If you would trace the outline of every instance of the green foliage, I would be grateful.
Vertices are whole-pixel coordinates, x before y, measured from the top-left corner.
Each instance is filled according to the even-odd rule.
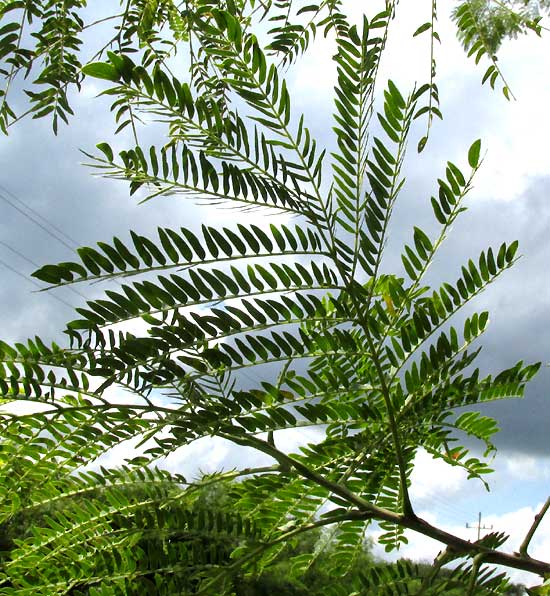
[[[531,30],[540,35],[541,29],[540,22],[542,18],[541,14],[548,10],[550,6],[546,0],[541,0],[533,2],[522,0],[509,0],[505,2],[489,2],[485,0],[470,0],[466,2],[462,2],[454,9],[454,14],[459,26],[459,36],[467,51],[480,40],[491,54],[496,54],[504,39],[510,37],[514,38]],[[466,14],[466,7],[469,13],[467,20],[461,20]],[[470,54],[476,54],[476,50]]]
[[[66,122],[74,114],[70,103],[71,91],[79,89],[85,76],[97,76],[111,80],[114,71],[99,70],[86,63],[90,55],[87,48],[83,58],[82,35],[85,30],[93,30],[97,45],[92,62],[103,59],[108,51],[115,51],[122,61],[139,52],[146,67],[166,63],[184,46],[191,59],[191,70],[197,91],[203,96],[213,98],[223,110],[228,84],[213,72],[211,51],[215,44],[195,47],[190,30],[196,34],[196,24],[213,9],[227,7],[245,28],[255,17],[269,29],[269,39],[264,48],[278,66],[290,66],[309,49],[320,33],[325,37],[334,34],[345,42],[338,45],[341,58],[351,66],[345,47],[349,27],[340,0],[324,0],[315,4],[290,0],[263,0],[259,2],[196,0],[118,0],[119,10],[109,5],[109,12],[94,20],[85,0],[4,0],[0,5],[0,76],[5,82],[0,88],[0,130],[7,134],[10,126],[27,115],[37,118],[49,116],[55,133],[61,121]],[[532,31],[540,35],[542,30],[541,17],[549,8],[548,1],[504,0],[495,3],[488,0],[459,1],[454,10],[457,32],[467,52],[478,62],[484,54],[493,60],[484,77],[493,87],[500,76],[508,97],[512,95],[494,58],[503,39]],[[419,88],[419,94],[427,97],[427,103],[418,109],[417,116],[427,115],[427,133],[419,142],[420,151],[425,146],[434,116],[441,117],[436,79],[436,43],[440,42],[437,26],[437,0],[425,2],[429,9],[429,19],[416,27],[414,35],[430,34],[429,82]],[[375,18],[370,22],[381,28],[378,40],[363,57],[356,55],[353,60],[362,60],[377,53],[386,40],[385,24]],[[14,106],[21,103],[21,98],[11,99],[19,90],[23,80],[27,106],[17,114]],[[125,124],[136,124],[131,106],[123,101],[118,107],[127,117]],[[387,2],[387,15],[395,12],[395,2]],[[365,71],[354,71],[354,76],[361,72],[364,80],[368,79],[368,64]],[[371,85],[359,90],[360,94],[370,93]],[[112,24],[110,30],[105,30],[105,23]],[[377,62],[370,61],[370,65],[376,67]]]
[[[488,58],[491,63],[483,75],[482,81],[483,85],[488,81],[493,89],[500,78],[503,95],[509,100],[513,95],[497,62],[497,52],[503,41],[507,38],[514,38],[531,30],[540,36],[542,32],[542,27],[539,23],[542,19],[541,12],[547,12],[550,6],[546,0],[531,2],[523,0],[509,0],[501,2],[492,2],[488,0],[466,0],[458,3],[453,12],[453,17],[457,26],[458,36],[464,47],[469,57],[473,57],[477,65],[483,57]]]
[[[0,18],[3,23],[0,33],[0,74],[6,79],[6,85],[0,92],[0,129],[6,133],[11,119],[17,119],[15,114],[8,104],[8,91],[15,78],[22,74],[27,75],[32,69],[37,75],[33,82],[33,88],[26,91],[30,101],[30,110],[35,117],[52,116],[53,131],[57,131],[59,118],[67,123],[68,116],[74,114],[68,102],[68,86],[80,84],[81,78],[79,57],[82,30],[84,25],[80,13],[86,4],[85,0],[53,0],[38,2],[15,0],[4,2],[0,5]],[[29,37],[26,27],[31,29],[33,46],[29,48],[24,41]]]
[[[199,234],[187,228],[159,228],[155,239],[130,231],[130,237],[80,248],[74,261],[44,266],[33,275],[53,287],[88,281],[125,280],[101,299],[90,300],[67,325],[68,347],[50,346],[37,337],[26,344],[0,344],[0,394],[2,403],[0,522],[9,524],[34,511],[49,511],[32,533],[15,542],[0,577],[1,594],[175,594],[233,594],[235,577],[263,577],[267,584],[270,567],[306,577],[320,567],[329,577],[346,578],[364,562],[367,532],[375,521],[383,531],[378,541],[390,552],[406,542],[405,529],[416,530],[449,546],[432,575],[407,562],[365,572],[361,586],[335,585],[334,593],[376,588],[377,593],[438,593],[467,583],[467,594],[502,594],[507,582],[481,563],[497,563],[545,573],[550,565],[521,553],[509,555],[500,550],[507,537],[496,533],[472,544],[418,519],[408,492],[415,456],[420,448],[484,482],[489,464],[462,444],[465,434],[480,441],[490,454],[497,422],[470,409],[478,403],[520,396],[540,365],[520,363],[486,377],[474,366],[489,313],[470,311],[472,300],[517,260],[517,242],[500,244],[468,259],[454,278],[429,288],[425,276],[454,222],[466,210],[465,200],[481,162],[481,140],[464,149],[464,167],[448,162],[430,200],[434,233],[413,226],[402,233],[401,270],[386,271],[384,257],[392,213],[404,190],[403,167],[413,119],[425,113],[439,116],[433,67],[430,82],[404,93],[389,79],[379,112],[373,108],[379,62],[396,5],[352,25],[337,0],[297,8],[292,2],[189,2],[182,11],[172,1],[127,2],[113,47],[82,68],[65,51],[56,63],[64,74],[41,79],[55,94],[31,97],[38,117],[48,110],[61,118],[69,112],[62,93],[83,74],[100,80],[111,100],[117,133],[130,126],[134,143],[118,153],[105,141],[87,156],[101,174],[127,181],[132,195],[175,195],[296,218],[292,225],[266,218],[262,224],[203,225]],[[211,487],[230,478],[243,478],[231,490],[229,511],[207,501],[205,507],[194,506],[203,481],[174,492],[185,480],[154,467],[155,462],[198,440],[215,436],[270,457],[274,465],[219,474],[207,481]],[[335,38],[334,151],[329,154],[307,126],[307,114],[297,114],[281,66],[291,64],[307,51],[318,29]],[[129,439],[139,444],[144,452],[121,469],[83,470],[113,447]],[[143,147],[138,140],[141,117],[166,125],[163,145]],[[284,431],[317,427],[318,438],[291,455],[284,448]],[[18,68],[31,68],[39,53],[19,50],[8,23],[3,46]],[[191,69],[185,81],[169,70],[168,60],[180,43],[189,42]],[[55,3],[3,4],[2,15],[17,9],[43,23]],[[294,541],[325,526],[328,537],[314,548],[292,550]],[[461,559],[458,569],[440,577],[440,566]],[[262,39],[256,27],[265,19],[275,25]],[[252,370],[260,381],[249,387],[241,371]],[[435,4],[430,22],[416,30],[435,33]],[[143,332],[128,332],[129,321],[140,321]],[[466,306],[470,313],[458,327],[456,315]],[[4,106],[4,130],[15,116]],[[371,117],[376,113],[377,134],[372,135]],[[21,404],[34,406],[29,414],[20,413]],[[174,39],[161,33],[167,23]]]
[[[235,514],[233,492],[236,486],[214,476],[204,476],[196,486],[189,488],[166,476],[164,485],[157,486],[161,509],[155,516],[141,515],[138,520],[118,514],[111,524],[113,535],[125,530],[136,532],[133,522],[139,520],[140,530],[132,550],[141,574],[136,574],[128,585],[128,593],[168,593],[183,589],[192,592],[194,567],[190,557],[206,557],[211,564],[230,565],[230,552],[244,539],[253,540],[254,535]],[[348,594],[358,590],[379,594],[416,593],[426,578],[439,576],[433,583],[434,593],[463,594],[468,581],[468,570],[462,567],[452,570],[434,568],[430,565],[412,563],[406,560],[390,563],[374,560],[370,552],[370,543],[365,543],[343,577],[334,585],[330,561],[337,553],[338,547],[333,533],[317,529],[300,535],[288,542],[269,568],[260,575],[236,573],[231,578],[232,588],[238,596],[267,596],[274,594],[302,596],[332,594]],[[22,541],[31,539],[33,533],[56,518],[61,519],[74,511],[74,501],[84,497],[99,508],[112,502],[115,496],[114,485],[105,483],[66,498],[21,512],[0,528],[2,539],[2,555],[5,560],[15,548],[14,540]],[[151,498],[151,475],[146,479],[126,468],[118,476],[117,497],[134,504]],[[171,550],[177,552],[180,575],[177,571],[163,581],[154,571],[162,562],[165,566]],[[315,559],[302,574],[296,575],[296,560],[310,557],[317,552]],[[91,594],[95,588],[74,585],[71,594]],[[483,582],[485,593],[490,594],[490,587],[496,581],[489,575]],[[519,586],[510,585],[503,594],[523,594]],[[104,571],[96,568],[96,574]]]
[[[47,594],[66,589],[72,594],[118,593],[121,589],[131,594],[152,593],[193,593],[200,578],[196,574],[205,565],[228,565],[230,553],[241,541],[254,539],[254,531],[249,523],[223,503],[224,494],[211,487],[212,477],[205,477],[196,485],[186,488],[184,479],[159,470],[126,467],[119,470],[101,470],[101,474],[89,472],[67,480],[74,489],[38,502],[34,493],[32,506],[23,509],[2,526],[3,552],[9,574],[24,574],[29,593]],[[67,568],[67,557],[72,558],[81,570],[86,562],[87,579],[81,582],[75,567],[72,583],[58,586],[52,576],[51,567],[59,563]],[[81,522],[78,544],[63,536],[67,527],[73,528],[76,520]],[[83,520],[83,510],[93,514],[93,524]],[[32,547],[34,565],[25,554],[25,547]],[[25,593],[25,588],[20,587],[15,593]],[[91,551],[95,553],[93,557],[85,556]],[[156,573],[164,568],[165,574]]]

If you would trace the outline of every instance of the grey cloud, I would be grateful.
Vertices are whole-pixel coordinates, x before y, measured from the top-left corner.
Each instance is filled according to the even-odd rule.
[[[468,211],[461,215],[428,276],[430,282],[436,287],[443,281],[455,282],[460,273],[460,266],[470,258],[476,261],[480,251],[492,246],[497,248],[504,241],[519,240],[522,257],[511,270],[507,271],[467,308],[462,316],[474,311],[489,310],[491,323],[481,340],[482,350],[477,363],[484,373],[494,373],[519,361],[548,363],[550,359],[550,342],[547,331],[550,326],[550,287],[548,275],[550,224],[550,212],[546,205],[550,187],[550,177],[533,179],[524,195],[508,202],[481,199],[470,202]],[[550,425],[549,391],[550,381],[550,369],[544,365],[539,375],[528,385],[525,400],[503,400],[477,408],[499,420],[501,431],[496,438],[497,446],[509,450],[542,455],[548,455],[548,429]],[[404,191],[416,204],[406,206],[397,212],[393,227],[394,231],[409,237],[412,224],[418,221],[419,196],[430,197],[431,188]],[[393,266],[399,267],[396,241],[387,259]],[[424,212],[426,229],[433,227]],[[460,328],[461,316],[456,326]]]
[[[0,185],[13,194],[15,198],[0,190],[0,258],[18,271],[18,275],[0,264],[0,303],[3,307],[0,322],[3,340],[20,341],[37,333],[57,337],[66,321],[74,317],[69,308],[50,296],[36,293],[36,286],[20,277],[29,275],[36,267],[12,251],[16,251],[39,266],[74,259],[76,254],[3,200],[3,196],[59,236],[50,226],[17,202],[22,201],[78,242],[73,247],[95,244],[99,240],[108,241],[114,235],[127,240],[130,228],[146,235],[154,234],[156,227],[181,225],[196,228],[207,211],[200,207],[193,207],[182,197],[165,197],[137,206],[140,197],[129,197],[127,183],[93,177],[93,170],[80,165],[88,160],[78,149],[94,153],[96,143],[103,140],[112,141],[112,122],[105,116],[104,105],[91,98],[76,98],[77,116],[68,127],[61,127],[58,136],[54,138],[48,120],[23,121],[14,127],[9,137],[0,139]],[[76,307],[84,300],[66,288],[51,292]],[[107,285],[75,288],[90,298],[99,295]],[[69,245],[73,244],[68,238],[61,237]],[[150,133],[146,142],[154,142]],[[115,143],[125,143],[117,138]]]

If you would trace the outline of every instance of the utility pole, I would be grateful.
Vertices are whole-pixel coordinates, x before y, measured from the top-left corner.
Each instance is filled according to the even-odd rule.
[[[477,525],[471,525],[468,523],[466,524],[466,528],[471,529],[477,529],[477,541],[481,540],[480,539],[481,534],[481,530],[491,530],[493,529],[493,525],[489,526],[481,525],[482,514],[479,511],[478,517],[478,521]]]

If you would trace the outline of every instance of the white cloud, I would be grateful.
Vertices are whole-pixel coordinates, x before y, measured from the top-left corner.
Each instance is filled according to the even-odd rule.
[[[228,463],[235,458],[235,449],[233,445],[224,439],[216,437],[206,437],[196,441],[189,445],[181,448],[168,456],[160,465],[171,472],[184,475],[189,481],[201,475],[201,473],[211,473],[233,467]]]
[[[239,446],[227,440],[216,437],[204,437],[187,446],[181,448],[169,456],[161,463],[161,467],[165,468],[172,472],[178,473],[193,479],[203,473],[211,473],[217,471],[271,465],[276,463],[272,458],[255,449]],[[322,439],[324,432],[317,429],[289,429],[275,433],[275,441],[278,447],[286,453],[295,452],[302,446],[312,442],[317,442]]]
[[[187,445],[181,447],[163,459],[158,461],[157,465],[171,472],[184,475],[188,480],[199,477],[203,473],[209,473],[270,465],[276,463],[272,458],[257,450],[237,445],[228,440],[217,437],[203,437]],[[324,436],[324,430],[316,428],[299,428],[280,431],[275,434],[275,441],[279,449],[287,453],[297,452],[301,446],[321,441]],[[152,440],[138,448],[140,437],[124,442],[112,449],[91,466],[95,470],[98,466],[113,467],[120,466],[125,460],[142,454],[149,447],[153,445]]]
[[[394,561],[400,558],[408,558],[415,561],[427,561],[431,562],[435,557],[444,547],[444,546],[430,538],[415,532],[407,531],[406,536],[409,542],[397,551],[393,551],[387,554],[382,547],[376,542],[373,548],[373,552],[376,557],[386,560]],[[421,511],[418,515],[430,524],[437,525],[437,517],[428,511]],[[380,530],[375,530],[370,534],[376,541],[383,532]]]
[[[499,515],[487,515],[483,524],[492,525],[495,530],[507,533],[510,537],[503,547],[509,552],[514,552],[518,550],[525,537],[526,533],[533,522],[535,516],[542,507],[542,502],[530,507],[525,507]],[[534,536],[528,553],[534,558],[546,560],[550,551],[550,517],[545,517]],[[514,581],[524,583],[528,585],[536,583],[538,578],[533,574],[517,570],[511,570],[510,575]]]
[[[505,472],[515,481],[537,481],[550,479],[550,461],[521,454],[503,455],[505,463]]]
[[[324,439],[325,435],[324,429],[316,427],[307,427],[305,428],[286,429],[276,433],[275,437],[276,443],[280,449],[286,453],[290,453],[297,452],[301,446],[305,446],[311,443],[318,443]]]
[[[461,468],[448,465],[442,459],[435,459],[424,450],[420,449],[417,453],[414,464],[414,468],[411,479],[411,497],[413,501],[422,503],[428,501],[436,494],[441,498],[447,498],[452,496],[463,490],[468,481],[466,472]]]
[[[427,452],[421,450],[417,453],[410,494],[418,515],[430,523],[466,540],[476,540],[476,531],[474,527],[477,523],[472,511],[482,507],[480,497],[484,491],[466,478],[466,474],[460,469],[451,467],[438,460],[434,460]],[[481,524],[494,531],[505,532],[510,538],[500,549],[504,552],[512,553],[517,551],[533,521],[535,514],[542,508],[542,502],[524,506],[513,507],[515,487],[517,483],[540,482],[550,478],[550,465],[539,459],[519,454],[502,454],[498,461],[497,470],[491,483],[496,490],[489,499],[500,511],[496,513],[484,513]],[[407,531],[408,544],[402,546],[400,550],[387,554],[379,544],[374,545],[374,555],[391,561],[403,557],[418,561],[432,561],[445,546],[417,532]],[[532,557],[546,560],[550,549],[550,516],[544,518],[532,541],[529,552]],[[536,585],[538,577],[532,573],[509,569],[501,569],[507,571],[513,582]],[[383,532],[376,530],[371,535],[375,539]],[[465,494],[469,495],[467,501],[462,500]],[[510,507],[507,511],[506,502]]]
[[[148,335],[148,331],[151,327],[151,325],[139,317],[137,317],[107,326],[103,335],[107,336],[108,330],[112,330],[116,337],[120,333],[124,334],[129,333],[137,337],[145,337]]]
[[[481,136],[484,148],[487,152],[483,166],[476,179],[472,198],[498,200],[520,199],[534,177],[547,175],[549,170],[548,143],[550,136],[550,119],[541,117],[541,107],[550,104],[550,88],[547,83],[547,56],[550,50],[550,37],[537,38],[533,33],[504,44],[499,53],[499,66],[517,100],[506,101],[501,91],[503,83],[499,79],[493,91],[488,85],[481,87],[481,79],[490,62],[485,58],[477,65],[467,56],[456,38],[456,28],[446,12],[440,11],[436,28],[443,42],[435,45],[436,81],[440,89],[441,107],[444,117],[443,122],[437,121],[432,131],[433,138],[445,139],[451,153],[454,139],[460,141],[460,156],[447,155],[452,159],[465,158],[468,144]],[[429,18],[429,11],[424,16],[413,2],[399,7],[396,20],[391,23],[388,44],[382,58],[378,80],[381,87],[389,77],[406,93],[429,79],[429,33],[412,38],[413,31]],[[294,97],[310,118],[319,113],[327,114],[327,107],[336,78],[335,65],[331,60],[336,48],[334,41],[318,35],[314,48],[291,70],[290,78]],[[364,9],[361,3],[349,2],[344,5],[354,22],[360,23]],[[369,14],[373,14],[375,9],[369,6]]]
[[[547,56],[550,49],[550,39],[537,40],[533,35],[513,41],[504,47],[499,61],[517,96],[517,101],[501,102],[485,115],[485,130],[483,135],[486,139],[486,145],[489,151],[478,181],[476,194],[496,199],[508,199],[518,198],[527,188],[533,177],[548,175],[550,162],[548,158],[548,139],[550,135],[550,120],[541,116],[541,107],[550,104],[550,88],[547,83],[548,79],[546,60],[542,58]]]
[[[110,449],[96,460],[82,467],[81,470],[97,470],[101,467],[108,468],[117,468],[125,464],[126,460],[139,456],[143,454],[144,448],[138,448],[137,446],[141,440],[140,436],[123,442]]]

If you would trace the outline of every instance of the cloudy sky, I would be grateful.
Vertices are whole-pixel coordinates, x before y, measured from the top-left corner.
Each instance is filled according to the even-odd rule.
[[[418,157],[412,143],[406,167],[407,182],[391,229],[395,237],[407,237],[413,223],[430,230],[429,199],[448,159],[464,166],[469,145],[479,137],[487,154],[469,199],[469,211],[458,221],[433,270],[433,278],[456,278],[461,263],[487,247],[518,238],[523,259],[478,300],[475,308],[491,310],[491,326],[485,337],[481,363],[483,370],[499,370],[521,359],[546,363],[522,401],[506,401],[486,409],[500,421],[501,430],[496,440],[499,450],[489,493],[459,473],[419,453],[413,496],[421,515],[465,537],[475,538],[475,530],[465,528],[466,523],[475,524],[480,510],[483,524],[511,534],[508,551],[517,547],[535,512],[550,492],[549,405],[550,367],[550,285],[547,273],[550,256],[550,165],[549,70],[550,38],[527,37],[504,45],[499,62],[518,101],[507,103],[501,94],[479,84],[484,70],[466,58],[455,38],[452,25],[442,10],[438,29],[444,43],[437,53],[438,78],[444,121],[435,123],[428,148]],[[226,211],[221,213],[194,206],[180,198],[163,198],[138,207],[123,184],[92,177],[90,170],[82,167],[80,149],[90,150],[98,141],[111,139],[112,124],[104,109],[107,104],[94,98],[100,88],[88,83],[75,101],[78,117],[55,138],[47,121],[24,121],[12,129],[9,137],[0,138],[0,336],[11,343],[36,334],[58,340],[63,323],[72,317],[71,308],[84,302],[82,296],[68,289],[39,295],[28,275],[39,265],[72,259],[72,248],[127,234],[129,228],[147,234],[159,225],[196,227],[206,219],[212,223],[232,216]],[[330,143],[332,70],[330,60],[334,47],[323,40],[288,74],[295,113],[303,112],[320,142]],[[379,81],[391,77],[405,93],[417,81],[426,81],[429,56],[425,38],[410,39],[414,29],[428,18],[429,2],[401,3]],[[166,465],[177,472],[193,475],[198,460],[205,471],[235,464],[236,451],[221,441],[214,444],[202,442],[172,458]],[[413,537],[402,554],[415,558],[428,558],[437,553],[438,545],[422,537]],[[550,550],[550,519],[546,520],[534,542],[532,556],[545,557]],[[296,433],[287,435],[288,445],[314,438]],[[113,465],[129,452],[125,447],[109,457]],[[76,288],[78,292],[97,295],[101,288]],[[514,577],[530,582],[536,578],[518,572]],[[359,3],[353,2],[350,9],[359,17]],[[387,263],[397,263],[395,254],[390,252]],[[419,15],[419,6],[425,4],[426,15]]]

